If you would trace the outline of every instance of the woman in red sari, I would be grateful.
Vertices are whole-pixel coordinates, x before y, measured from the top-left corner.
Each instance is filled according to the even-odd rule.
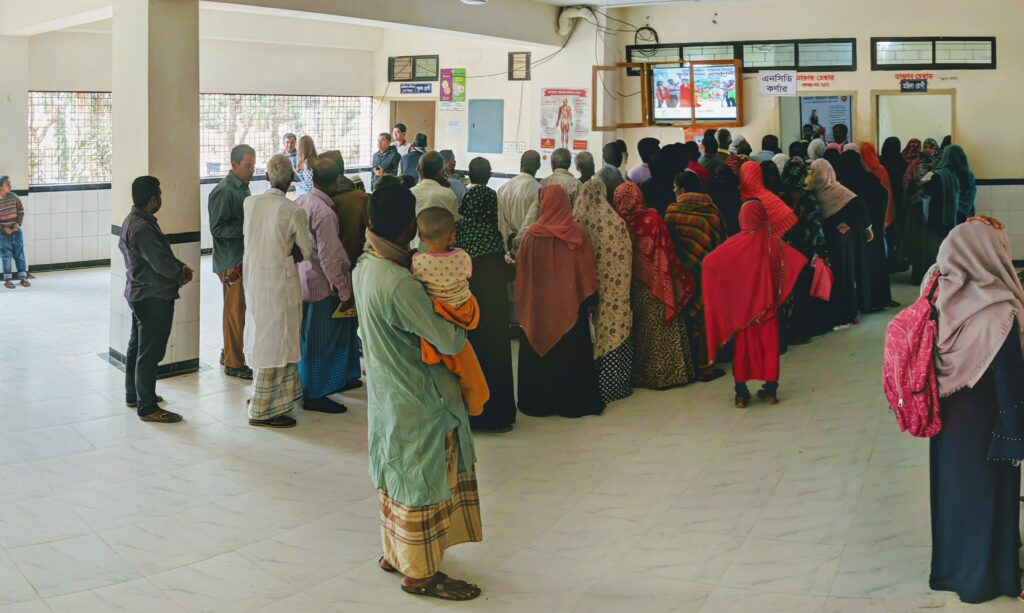
[[[741,194],[744,202],[739,217],[741,232],[728,240],[705,258],[703,264],[703,289],[709,353],[712,361],[723,344],[735,339],[733,366],[735,383],[735,405],[740,408],[746,407],[750,399],[747,380],[761,380],[766,382],[757,395],[770,404],[778,404],[779,358],[779,324],[777,311],[789,296],[803,267],[807,264],[807,258],[782,240],[783,235],[799,221],[791,208],[764,186],[761,166],[756,162],[747,162],[742,166],[740,174]]]
[[[695,378],[695,368],[685,321],[681,314],[696,291],[695,279],[680,261],[665,222],[655,209],[646,208],[642,191],[631,181],[617,187],[615,194],[615,208],[626,223],[633,245],[632,305],[633,309],[633,387],[661,390],[683,385]]]

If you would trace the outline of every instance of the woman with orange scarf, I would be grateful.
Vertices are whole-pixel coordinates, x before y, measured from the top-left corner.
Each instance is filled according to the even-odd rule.
[[[597,302],[598,278],[595,258],[590,240],[571,212],[569,195],[560,185],[541,187],[539,194],[540,211],[538,221],[529,226],[517,254],[515,287],[516,311],[525,339],[520,345],[518,375],[518,406],[520,411],[531,416],[559,415],[569,417],[601,414],[606,406],[600,395],[588,320],[589,311]]]
[[[617,187],[615,194],[615,208],[626,222],[633,244],[633,273],[632,288],[634,357],[633,362],[633,387],[662,390],[689,383],[695,377],[695,369],[685,322],[681,314],[696,290],[694,278],[680,261],[665,222],[655,210],[646,208],[643,195],[638,185],[628,182]]]
[[[740,178],[743,203],[740,213],[741,232],[727,241],[704,259],[703,288],[709,354],[712,361],[723,345],[735,338],[735,351],[733,361],[736,407],[747,407],[751,395],[746,384],[750,379],[766,381],[758,396],[770,404],[778,404],[777,393],[780,369],[778,309],[789,296],[808,258],[784,242],[781,237],[799,221],[791,208],[764,186],[762,168],[757,162],[747,162],[741,167]]]

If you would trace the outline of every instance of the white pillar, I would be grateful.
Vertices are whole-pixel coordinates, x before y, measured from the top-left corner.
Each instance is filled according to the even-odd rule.
[[[117,245],[120,226],[131,207],[131,184],[136,176],[153,175],[161,181],[163,207],[157,216],[162,229],[170,238],[175,255],[196,271],[196,279],[181,290],[181,298],[176,302],[174,320],[167,353],[161,364],[161,377],[198,370],[200,290],[199,123],[199,0],[115,0],[113,24],[112,116],[113,124],[112,163],[112,198],[110,351],[115,358],[126,354],[132,315],[123,297],[125,264]]]
[[[8,37],[0,36],[0,58],[3,58],[2,77],[0,81],[0,174],[10,176],[13,187],[18,192],[28,189],[28,163],[27,152],[28,130],[28,108],[27,104],[28,82],[28,37]]]

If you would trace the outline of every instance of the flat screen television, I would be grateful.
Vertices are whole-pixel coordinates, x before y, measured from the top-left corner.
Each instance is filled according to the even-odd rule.
[[[739,125],[742,120],[742,72],[737,61],[696,61],[680,65],[650,64],[649,77],[650,122],[657,124],[689,125],[704,124]]]

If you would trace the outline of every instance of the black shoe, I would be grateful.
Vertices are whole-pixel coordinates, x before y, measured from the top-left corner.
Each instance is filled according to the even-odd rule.
[[[138,408],[138,402],[134,400],[126,400],[126,406],[129,408]],[[159,403],[164,402],[164,397],[157,395],[156,398],[156,402]]]
[[[510,432],[514,429],[514,424],[508,424],[508,425],[489,427],[471,427],[472,431],[478,433],[483,433],[502,434]]]
[[[327,397],[312,399],[306,398],[303,403],[303,408],[307,411],[311,411],[332,414],[341,414],[347,412],[347,407],[340,403],[334,401]]]
[[[227,376],[235,377],[240,379],[249,380],[253,380],[253,372],[251,368],[247,367],[235,368],[225,367],[224,371]]]

